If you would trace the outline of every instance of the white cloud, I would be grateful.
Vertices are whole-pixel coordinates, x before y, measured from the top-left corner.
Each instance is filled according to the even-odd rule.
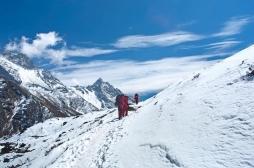
[[[23,36],[20,41],[19,43],[15,42],[12,42],[6,45],[5,49],[8,50],[18,50],[23,53],[30,57],[38,56],[42,55],[44,51],[51,47],[56,45],[62,41],[62,38],[58,36],[58,34],[54,32],[50,32],[48,33],[41,33],[37,34],[35,39],[31,41],[27,38]]]
[[[30,57],[43,57],[51,60],[53,63],[58,64],[62,64],[65,62],[64,59],[75,56],[86,57],[93,57],[91,56],[106,54],[116,52],[117,50],[110,49],[92,48],[68,48],[66,45],[64,40],[55,32],[50,32],[48,33],[41,33],[37,34],[35,39],[31,40],[25,37],[21,38],[20,42],[11,42],[5,46],[6,51],[7,50],[17,50],[24,54],[25,54]]]
[[[213,54],[215,52],[220,52],[224,51],[223,52],[229,49],[231,49],[239,44],[243,43],[240,41],[235,40],[231,39],[226,39],[226,40],[218,42],[208,44],[200,45],[187,45],[183,46],[185,45],[179,47],[179,49],[183,50],[196,49],[204,49],[213,50]]]
[[[249,17],[234,17],[232,18],[224,24],[224,26],[219,33],[214,34],[213,36],[218,37],[232,36],[233,35],[238,34],[242,31],[243,27],[247,25],[247,24],[251,22],[252,19]]]
[[[83,85],[87,85],[91,84],[100,77],[109,82],[123,91],[127,93],[142,92],[148,92],[160,90],[165,88],[171,83],[186,77],[186,76],[193,75],[194,72],[198,72],[201,68],[206,67],[214,63],[215,62],[203,60],[200,58],[206,58],[219,55],[200,55],[202,56],[197,56],[178,58],[168,58],[159,60],[139,62],[135,61],[125,60],[116,61],[118,60],[110,61],[95,61],[85,64],[78,64],[65,66],[54,70],[55,73],[58,78],[68,85],[74,85],[78,84]]]
[[[100,55],[112,53],[117,51],[118,50],[109,49],[91,48],[77,48],[73,49],[63,48],[61,49],[57,49],[59,50],[53,49],[47,49],[47,50],[43,52],[50,57],[54,63],[63,63],[63,60],[68,57],[74,57],[72,56],[79,57],[91,57],[96,55]],[[65,63],[69,61],[64,61]]]
[[[226,51],[224,50],[229,49],[241,43],[240,41],[230,40],[229,41],[225,41],[214,43],[213,43],[206,45],[207,49],[210,49],[218,51]]]
[[[18,44],[14,42],[11,42],[5,45],[5,50],[12,51],[17,50],[19,48]]]
[[[136,35],[126,36],[121,38],[117,40],[117,42],[113,44],[115,47],[120,48],[130,48],[141,47],[162,46],[170,46],[186,42],[195,41],[203,39],[203,36],[197,35],[192,33],[180,31],[176,32],[174,32],[156,35],[147,36],[143,35]]]

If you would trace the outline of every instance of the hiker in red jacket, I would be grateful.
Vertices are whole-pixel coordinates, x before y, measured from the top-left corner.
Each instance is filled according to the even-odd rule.
[[[128,96],[122,95],[118,95],[116,98],[116,104],[118,108],[118,116],[119,120],[120,120],[127,115],[128,115]]]
[[[129,109],[128,100],[128,96],[122,95],[118,95],[116,98],[116,102],[115,104],[118,108],[118,116],[119,120],[126,116],[128,116],[128,107]]]
[[[138,104],[139,100],[139,95],[136,93],[134,96],[135,103]]]
[[[123,95],[118,95],[116,98],[116,103],[115,103],[118,108],[118,116],[119,120],[123,118],[121,117],[124,117],[125,103],[125,96]]]

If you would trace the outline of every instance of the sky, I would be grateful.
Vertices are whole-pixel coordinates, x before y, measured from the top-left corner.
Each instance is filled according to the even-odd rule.
[[[130,95],[136,92],[146,95],[156,93],[165,88],[173,82],[184,79],[217,62],[253,44],[254,16],[254,1],[250,0],[161,0],[103,0],[7,0],[2,0],[0,7],[0,50],[17,50],[29,56],[38,67],[48,69],[67,85],[91,85],[99,76]]]

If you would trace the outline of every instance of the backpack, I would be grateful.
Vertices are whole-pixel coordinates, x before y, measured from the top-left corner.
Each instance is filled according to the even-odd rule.
[[[115,106],[118,106],[120,102],[120,98],[125,95],[120,94],[122,95],[117,95],[116,97]]]

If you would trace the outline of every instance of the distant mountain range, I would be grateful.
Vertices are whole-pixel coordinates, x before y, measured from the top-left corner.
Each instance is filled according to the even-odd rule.
[[[4,52],[0,57],[0,115],[4,117],[0,117],[0,137],[23,131],[27,128],[37,123],[53,117],[61,117],[74,116],[107,108],[114,108],[114,100],[117,95],[122,93],[119,89],[115,88],[107,82],[104,82],[100,77],[94,84],[87,87],[83,86],[75,86],[69,87],[65,85],[48,71],[35,67],[30,59],[26,55],[16,52]]]

